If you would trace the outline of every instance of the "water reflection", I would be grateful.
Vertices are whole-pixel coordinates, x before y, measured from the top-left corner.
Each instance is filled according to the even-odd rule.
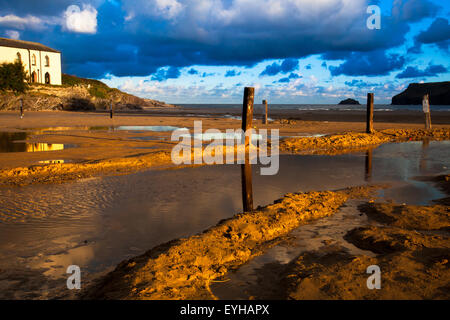
[[[246,212],[253,211],[253,202],[252,179],[252,166],[249,160],[248,153],[247,153],[245,157],[245,164],[241,164],[241,173],[242,193],[243,211]]]
[[[0,132],[0,153],[19,152],[33,152],[52,151],[61,150],[69,148],[76,147],[74,145],[66,144],[39,143],[25,142],[29,134],[26,132]]]
[[[372,173],[372,164],[373,148],[368,148],[365,155],[365,181],[369,182],[371,181]]]
[[[450,170],[450,142],[430,142],[426,148],[426,157],[423,153],[424,144],[420,143],[386,144],[372,150],[373,154],[363,153],[336,156],[292,155],[280,155],[280,171],[274,176],[259,175],[260,165],[222,165],[159,171],[150,170],[128,175],[89,179],[63,184],[34,185],[17,188],[0,188],[0,269],[8,273],[29,266],[42,277],[41,269],[45,269],[45,275],[55,274],[64,277],[67,264],[78,264],[87,274],[107,270],[126,258],[138,255],[155,246],[175,238],[186,237],[204,230],[220,221],[241,212],[244,204],[249,211],[254,207],[267,205],[289,192],[306,192],[314,190],[331,190],[364,184],[366,173],[370,172],[371,182],[377,183],[392,182],[395,188],[386,191],[384,196],[399,203],[426,204],[432,199],[443,197],[431,182],[414,180],[421,172],[419,162],[426,158],[427,170],[427,174],[441,174]],[[46,290],[47,281],[40,286],[34,285],[28,268],[19,274],[24,281],[13,288],[18,292]],[[14,289],[7,289],[11,282],[3,281],[0,274],[0,298]]]

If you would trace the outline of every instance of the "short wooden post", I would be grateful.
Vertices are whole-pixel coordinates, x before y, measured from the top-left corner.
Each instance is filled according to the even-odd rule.
[[[371,148],[367,149],[365,159],[365,181],[370,181],[370,180],[372,176],[372,156],[373,150],[374,149]]]
[[[430,130],[432,126],[431,125],[430,105],[429,102],[429,95],[427,94],[423,96],[422,107],[423,105],[423,110],[425,117],[425,128],[426,130]]]
[[[372,133],[374,132],[373,125],[373,119],[374,99],[374,94],[372,93],[368,93],[367,96],[367,106],[366,125],[366,133]]]
[[[244,92],[243,102],[242,123],[242,129],[245,133],[247,130],[252,128],[253,111],[254,101],[254,88],[252,87],[245,87]],[[247,148],[249,145],[250,141],[250,137],[246,135],[245,136],[245,142],[246,154],[247,152]]]
[[[264,109],[265,107],[265,114],[263,123],[266,124],[268,124],[268,105],[266,100],[264,100],[262,101],[263,105]]]
[[[244,212],[248,212],[253,210],[253,206],[252,185],[252,167],[250,161],[249,161],[246,156],[245,164],[241,164],[241,174],[242,190],[242,194],[243,208]]]
[[[23,107],[23,99],[20,99],[20,118],[23,118],[24,114]]]
[[[110,105],[110,117],[112,120],[113,116],[113,104],[111,100]]]

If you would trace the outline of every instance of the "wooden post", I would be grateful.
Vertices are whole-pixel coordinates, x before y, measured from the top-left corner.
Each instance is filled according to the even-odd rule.
[[[254,99],[254,88],[252,87],[245,87],[244,92],[243,102],[242,123],[242,129],[245,133],[248,129],[252,128],[253,111]],[[248,148],[250,142],[250,138],[246,134],[245,138],[245,142],[246,154],[247,152],[247,146]]]
[[[423,102],[422,100],[423,109],[425,116],[425,128],[426,130],[430,130],[431,128],[431,117],[430,112],[429,95],[427,94],[423,96]]]
[[[241,174],[242,190],[242,194],[243,208],[244,212],[248,212],[253,210],[252,184],[252,167],[250,161],[249,161],[246,156],[245,164],[241,164]]]
[[[372,176],[372,154],[373,150],[374,149],[371,148],[367,149],[365,159],[365,181],[370,181],[370,180]]]
[[[22,119],[24,115],[23,106],[23,99],[20,99],[20,118]]]
[[[252,183],[252,176],[251,165],[249,155],[250,136],[245,135],[245,160],[244,164],[241,164],[242,195],[243,204],[243,208],[244,212],[251,211],[253,210]],[[253,111],[254,101],[254,87],[245,87],[244,92],[243,102],[242,123],[242,129],[244,133],[248,131],[247,130],[252,128]]]
[[[112,120],[113,116],[113,104],[111,100],[110,105],[110,117]]]
[[[266,100],[263,100],[262,103],[263,103],[263,107],[265,107],[265,114],[263,123],[266,124],[268,124],[268,105]]]
[[[374,132],[373,125],[373,118],[374,98],[374,94],[372,93],[368,93],[367,96],[367,113],[366,118],[366,133],[372,133]]]

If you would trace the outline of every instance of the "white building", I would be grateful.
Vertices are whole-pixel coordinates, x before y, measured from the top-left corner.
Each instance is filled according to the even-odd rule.
[[[0,63],[12,63],[18,59],[23,63],[25,71],[26,71],[31,82],[56,85],[62,85],[61,72],[61,55],[60,51],[50,48],[39,43],[12,39],[0,38]]]

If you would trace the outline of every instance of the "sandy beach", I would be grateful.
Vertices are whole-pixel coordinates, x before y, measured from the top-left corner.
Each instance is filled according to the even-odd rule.
[[[433,130],[424,130],[422,114],[414,112],[381,112],[375,115],[375,134],[365,134],[364,115],[359,113],[307,112],[292,114],[282,111],[266,126],[258,118],[252,122],[255,128],[280,129],[280,145],[281,169],[288,159],[306,159],[310,169],[303,169],[301,176],[287,184],[288,168],[276,184],[285,187],[266,196],[255,194],[255,211],[243,213],[242,208],[223,206],[225,215],[210,218],[206,224],[197,224],[189,233],[181,227],[167,239],[155,235],[147,246],[128,243],[121,251],[125,256],[106,257],[116,244],[100,255],[104,266],[99,268],[98,245],[105,240],[97,234],[106,232],[112,238],[127,224],[116,222],[104,229],[95,225],[80,228],[75,241],[64,232],[32,247],[16,262],[12,249],[18,244],[6,242],[0,253],[14,262],[0,265],[0,282],[4,298],[119,299],[212,299],[240,297],[247,299],[448,299],[449,225],[450,227],[448,176],[447,142],[450,138],[450,116],[445,112],[433,114]],[[168,186],[163,189],[164,197],[179,189],[190,181],[205,179],[205,186],[214,182],[220,192],[228,183],[216,183],[222,173],[206,173],[201,179],[197,174],[198,166],[174,166],[171,160],[171,151],[176,142],[170,140],[171,131],[164,131],[165,127],[194,129],[194,121],[202,120],[203,130],[214,128],[221,130],[241,127],[241,121],[213,112],[207,115],[170,111],[155,110],[146,112],[116,113],[112,120],[107,113],[81,113],[56,111],[27,112],[22,120],[15,112],[0,112],[3,152],[0,158],[0,200],[12,214],[1,214],[5,236],[12,233],[8,226],[14,221],[25,227],[54,220],[52,208],[58,205],[54,198],[41,195],[47,209],[35,213],[27,207],[43,206],[33,192],[55,193],[64,201],[76,201],[63,194],[66,186],[74,190],[112,179],[121,179],[122,183],[158,171],[167,176]],[[399,158],[417,157],[417,150],[422,150],[420,166],[414,167],[407,183],[387,175],[377,179],[377,173],[390,172],[387,168],[372,172],[372,151],[375,164],[397,151],[385,151],[384,156],[376,156],[385,147],[400,145]],[[63,289],[64,263],[77,261],[81,258],[86,263],[98,261],[87,277],[87,284],[78,294]],[[386,272],[384,293],[378,295],[364,287],[365,269],[369,264],[379,264]],[[312,250],[296,250],[300,230],[308,230],[321,221],[337,224],[327,229],[319,242],[311,238]],[[122,203],[116,210],[114,198],[100,190],[99,199],[92,198],[94,208],[104,207],[104,212],[145,213],[144,207]],[[264,260],[287,247],[294,252],[286,262],[258,264],[261,256]],[[420,172],[422,188],[440,190],[418,202],[415,180]],[[309,171],[326,168],[330,171],[315,182],[313,177],[306,177],[300,190],[296,186]],[[175,216],[183,211],[162,200],[158,200],[158,210],[167,210]],[[83,224],[100,218],[90,209],[76,220]],[[191,210],[186,218],[191,220],[202,210],[211,211],[215,203],[206,201],[204,208]],[[333,170],[329,165],[344,160],[342,168],[335,171],[348,174],[333,181]],[[358,175],[347,181],[356,167],[352,162],[365,163],[363,179]],[[349,208],[354,223],[345,229],[345,207]],[[237,284],[248,278],[257,277],[245,285],[245,292],[236,292]],[[13,271],[12,267],[20,260],[32,269]],[[436,160],[441,149],[443,153],[442,162],[426,165]],[[22,200],[29,196],[34,200],[14,201],[14,193]],[[11,278],[27,284],[20,289]],[[85,211],[75,208],[67,217]],[[259,190],[258,178],[254,177],[254,190]],[[18,144],[23,144],[24,150],[10,149]],[[31,283],[47,284],[45,290]],[[395,203],[410,198],[412,203]],[[428,147],[433,156],[424,156]],[[169,200],[177,204],[176,194]],[[205,166],[218,171],[220,166]],[[160,128],[149,132],[145,127]],[[328,166],[319,162],[329,160]],[[114,194],[126,191],[117,189]]]

